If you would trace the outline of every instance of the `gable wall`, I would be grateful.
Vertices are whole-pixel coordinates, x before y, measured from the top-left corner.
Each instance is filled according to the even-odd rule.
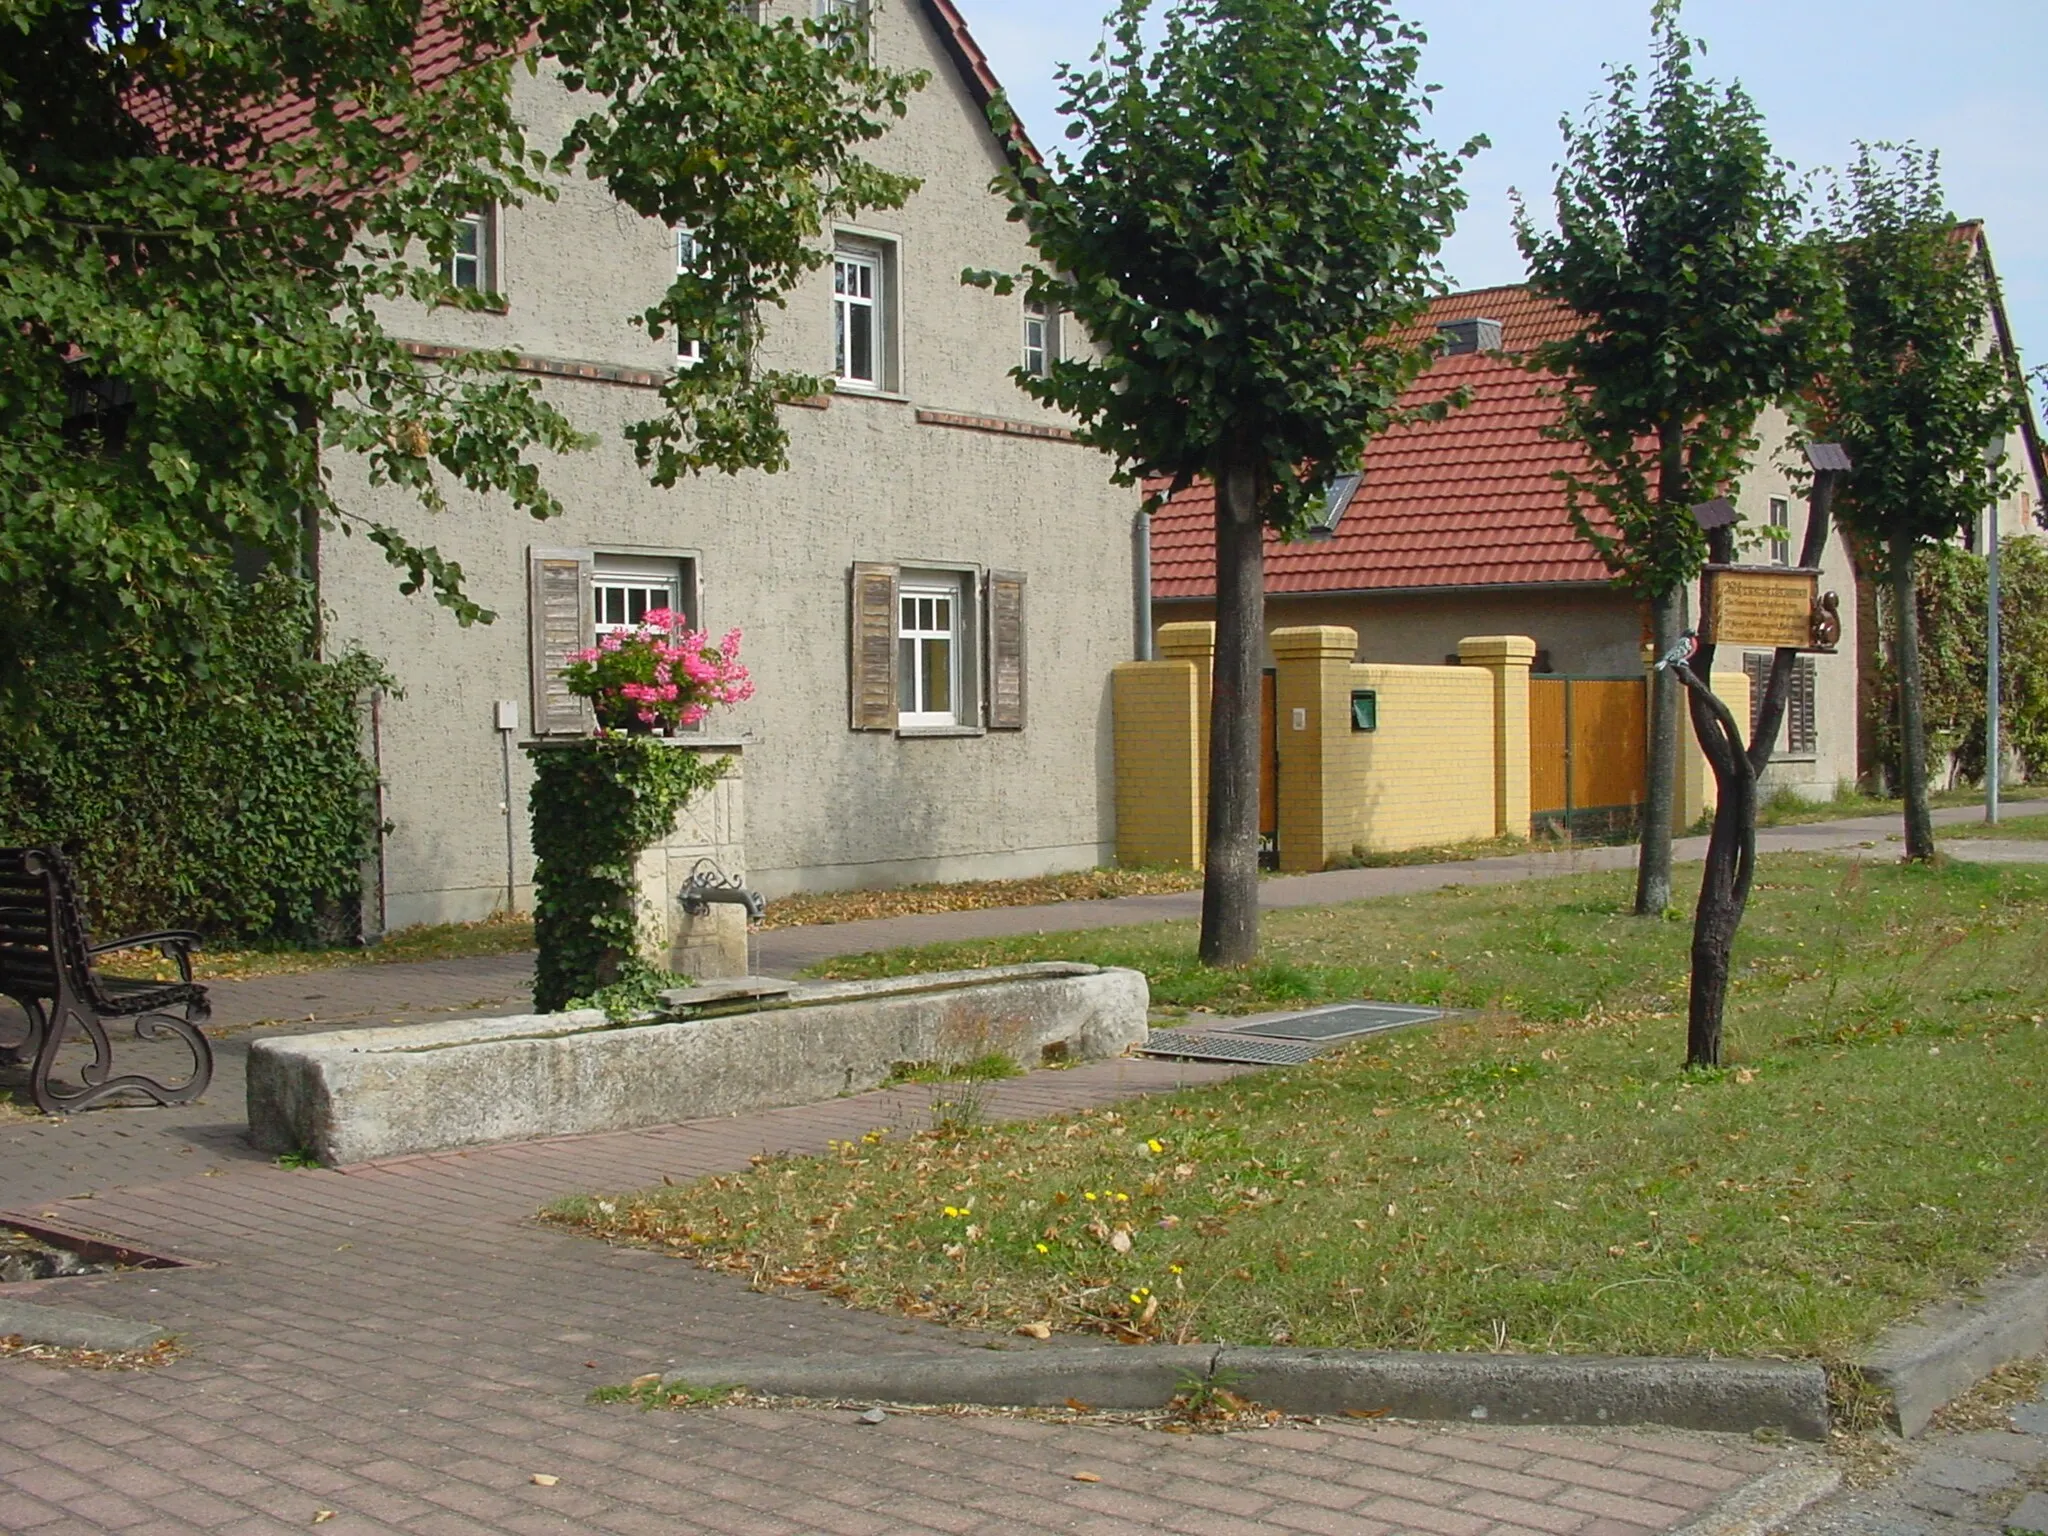
[[[865,215],[861,226],[901,238],[904,399],[834,395],[825,409],[785,409],[792,466],[782,474],[709,475],[665,491],[648,487],[620,431],[657,402],[643,386],[549,377],[541,385],[601,446],[545,467],[568,511],[543,526],[461,492],[437,523],[368,483],[353,460],[330,465],[347,503],[419,531],[463,564],[473,596],[500,614],[495,624],[462,629],[429,601],[398,596],[396,576],[364,539],[329,539],[322,576],[336,644],[354,639],[387,660],[405,692],[382,705],[382,758],[388,786],[387,905],[390,925],[480,917],[504,903],[508,819],[519,905],[530,901],[524,754],[513,752],[509,811],[494,701],[517,700],[523,739],[528,725],[527,547],[685,550],[698,557],[707,627],[741,627],[758,697],[712,723],[744,743],[750,882],[766,893],[928,879],[1032,874],[1100,863],[1114,844],[1107,685],[1111,666],[1131,655],[1133,492],[1110,485],[1106,460],[1071,443],[919,422],[918,410],[1056,425],[1007,378],[1021,350],[1021,304],[958,285],[962,266],[1018,267],[1027,254],[1021,232],[986,188],[999,152],[917,7],[890,0],[877,19],[884,60],[934,72],[907,119],[869,151],[880,163],[927,177],[905,210]],[[923,740],[848,729],[848,573],[853,561],[940,562],[1025,572],[1029,721],[1022,731]],[[669,235],[579,181],[554,203],[502,213],[504,316],[439,311],[393,318],[401,335],[656,371],[674,355],[623,320],[665,287],[674,260]],[[829,269],[799,287],[769,323],[768,362],[824,372],[830,364]],[[564,98],[544,79],[522,83],[520,103],[541,142],[564,120]]]

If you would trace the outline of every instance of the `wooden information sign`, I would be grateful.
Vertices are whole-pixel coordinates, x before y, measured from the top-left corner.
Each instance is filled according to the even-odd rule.
[[[1711,643],[1808,650],[1831,650],[1839,627],[1831,603],[1818,592],[1818,569],[1768,566],[1760,567],[1708,565],[1703,573],[1701,640]]]

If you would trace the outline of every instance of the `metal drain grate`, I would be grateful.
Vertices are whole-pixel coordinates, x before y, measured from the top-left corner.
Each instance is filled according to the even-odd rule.
[[[1153,1029],[1139,1054],[1152,1057],[1243,1063],[1258,1065],[1301,1065],[1313,1060],[1322,1050],[1317,1045],[1272,1039],[1261,1039],[1239,1034]]]
[[[1442,1010],[1426,1007],[1371,1003],[1331,1007],[1284,1016],[1242,1026],[1231,1033],[1284,1040],[1336,1040],[1386,1031],[1442,1018]]]

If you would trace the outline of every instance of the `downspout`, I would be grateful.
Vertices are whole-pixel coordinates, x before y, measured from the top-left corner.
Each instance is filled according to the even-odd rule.
[[[1149,510],[1141,505],[1133,531],[1135,550],[1135,619],[1136,635],[1135,656],[1140,662],[1154,659],[1153,641],[1151,515]]]

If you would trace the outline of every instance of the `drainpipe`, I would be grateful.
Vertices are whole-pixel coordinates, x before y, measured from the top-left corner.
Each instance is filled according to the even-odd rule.
[[[1151,517],[1149,511],[1141,505],[1133,531],[1135,550],[1135,596],[1136,660],[1149,661],[1154,659],[1153,636],[1151,550]]]

